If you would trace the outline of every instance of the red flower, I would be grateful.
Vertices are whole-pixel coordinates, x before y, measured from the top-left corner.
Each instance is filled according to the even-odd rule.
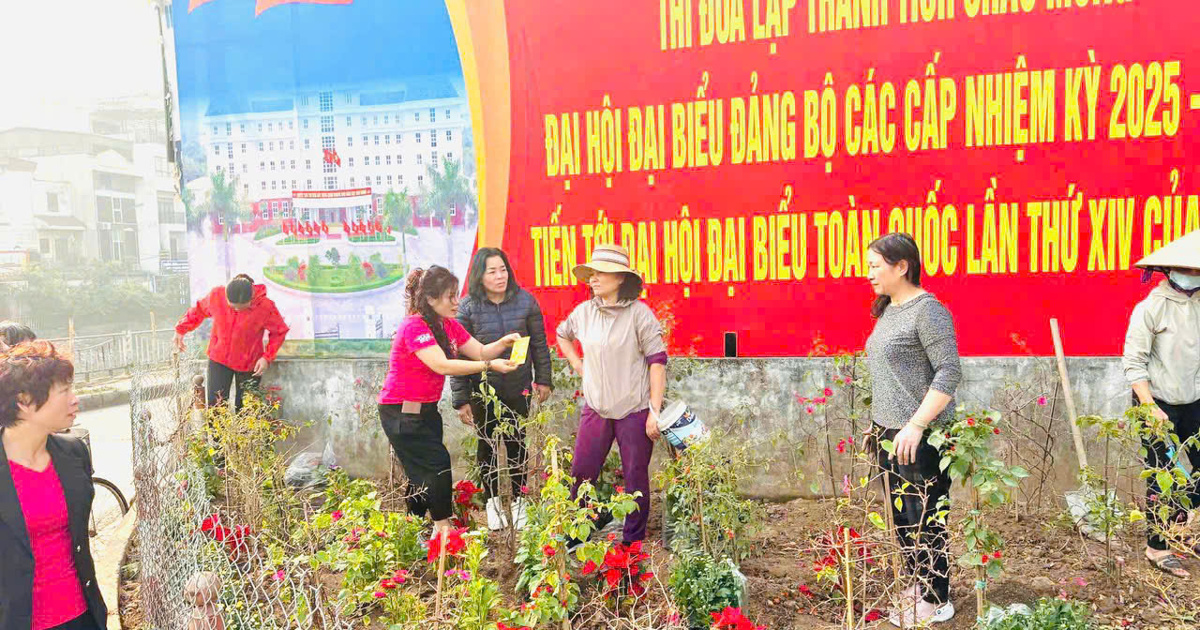
[[[542,548],[543,554],[548,558],[553,558],[556,554],[556,550],[552,545],[547,545]]]
[[[981,558],[981,562],[986,565],[989,561],[989,555],[987,554],[983,554]]]
[[[625,490],[624,486],[619,485],[615,485],[617,486],[614,486],[614,491],[618,494],[624,494]]]
[[[450,556],[459,555],[466,547],[466,543],[462,537],[468,528],[459,528],[451,531],[446,534],[446,554]],[[431,537],[427,543],[428,547],[427,561],[431,563],[437,562],[441,552],[441,535],[439,534]]]
[[[974,427],[976,423],[975,419],[973,418],[968,418],[966,422],[969,427]]]
[[[765,630],[766,626],[757,626],[743,615],[740,608],[727,607],[719,613],[710,613],[713,619],[712,630]]]
[[[994,559],[1000,559],[1002,556],[1000,551],[997,551],[992,554]]]
[[[864,618],[864,621],[868,623],[876,621],[882,618],[882,614],[879,610],[875,609],[871,609]]]
[[[458,505],[467,506],[472,505],[474,496],[483,490],[476,486],[471,480],[463,479],[458,482],[455,486],[456,496],[455,501]]]
[[[509,626],[501,622],[497,622],[497,630],[531,630],[531,628],[527,626]]]
[[[846,447],[846,442],[844,439],[839,441],[836,448],[837,448],[838,453],[845,453]]]
[[[823,393],[825,397],[829,397],[833,395],[833,390],[830,388],[825,388],[823,392]]]
[[[812,399],[813,403],[822,405],[826,404],[827,400],[827,398],[823,396],[816,398]]]
[[[391,590],[397,588],[397,584],[390,579],[386,578],[381,580],[380,585],[383,589],[387,590]]]
[[[581,573],[586,576],[592,574],[599,568],[594,561],[588,560],[582,568]]]
[[[994,428],[993,431],[993,433],[997,435],[1001,433],[1000,429],[998,428]]]
[[[805,585],[801,585],[799,588],[799,592],[809,597],[813,597],[814,595],[811,590],[809,586]]]

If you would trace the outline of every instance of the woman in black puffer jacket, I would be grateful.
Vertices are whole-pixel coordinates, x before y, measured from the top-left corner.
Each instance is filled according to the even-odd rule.
[[[494,432],[499,423],[494,406],[484,404],[479,390],[480,376],[452,377],[453,403],[465,425],[474,425],[479,435],[477,454],[487,506],[489,528],[496,530],[504,527],[498,496],[499,474],[495,449],[502,443],[506,450],[508,471],[512,482],[513,496],[518,498],[513,507],[513,520],[518,529],[524,524],[524,501],[519,499],[524,485],[525,436],[519,427],[519,419],[528,416],[532,396],[544,403],[551,393],[551,361],[542,312],[535,298],[516,284],[507,255],[498,248],[482,248],[475,255],[468,276],[468,297],[460,303],[458,319],[470,334],[485,345],[514,332],[530,337],[529,359],[515,371],[504,375],[490,374],[489,381],[505,409],[503,415],[517,430],[511,434],[494,438]],[[500,358],[508,358],[508,351]]]

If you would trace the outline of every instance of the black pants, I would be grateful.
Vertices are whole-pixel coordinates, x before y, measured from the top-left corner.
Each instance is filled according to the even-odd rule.
[[[54,627],[52,630],[98,630],[100,629],[90,611],[70,621]]]
[[[423,516],[427,511],[431,519],[436,521],[450,518],[453,513],[453,503],[451,461],[450,455],[443,443],[443,422],[436,403],[424,403],[419,414],[406,414],[401,412],[401,405],[379,405],[381,425],[409,480],[406,491],[408,512],[416,516]]]
[[[228,402],[235,377],[237,382],[237,386],[234,403],[235,409],[240,410],[242,406],[244,393],[258,388],[261,380],[250,372],[240,372],[209,359],[207,373],[207,404],[211,407]]]
[[[527,456],[524,431],[520,428],[519,419],[529,416],[529,400],[522,397],[515,400],[500,399],[502,406],[501,415],[497,416],[494,403],[486,405],[479,401],[470,403],[478,434],[477,459],[480,467],[485,500],[499,495],[499,485],[500,473],[496,448],[499,444],[505,448],[507,460],[506,467],[510,477],[513,497],[521,496],[520,488],[525,485],[525,464]],[[504,435],[496,436],[495,432],[501,423],[501,418],[511,426]]]
[[[938,504],[950,494],[951,480],[948,474],[939,469],[941,453],[924,438],[918,448],[915,462],[902,466],[897,459],[890,459],[887,452],[877,447],[879,465],[885,473],[885,479],[891,494],[891,508],[900,545],[904,550],[904,558],[910,572],[918,578],[923,587],[925,600],[937,604],[949,601],[949,564],[948,536],[945,525],[929,518],[939,510]],[[883,440],[894,440],[900,429],[888,429],[875,425],[875,444]],[[896,509],[895,500],[901,498],[901,509]],[[906,481],[911,486],[906,489],[900,489]]]
[[[1200,433],[1200,400],[1184,405],[1173,405],[1156,400],[1157,404],[1163,411],[1174,426],[1173,431],[1182,444]],[[1164,523],[1158,514],[1157,498],[1163,492],[1152,474],[1146,481],[1147,503],[1147,544],[1151,549],[1166,550],[1169,543],[1160,535],[1170,524]],[[1200,483],[1195,475],[1200,472],[1200,448],[1192,446],[1185,449],[1192,468],[1193,477],[1189,486],[1172,492],[1176,496],[1185,492],[1193,508],[1200,507]],[[1147,468],[1166,470],[1173,468],[1174,464],[1168,454],[1168,445],[1160,441],[1154,441],[1144,438],[1143,443],[1147,450],[1146,461]],[[1176,502],[1170,518],[1173,521],[1186,522],[1188,506]]]

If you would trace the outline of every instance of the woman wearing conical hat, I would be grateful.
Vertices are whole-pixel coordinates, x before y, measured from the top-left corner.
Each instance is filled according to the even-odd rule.
[[[575,445],[572,474],[577,485],[583,481],[596,482],[613,442],[617,442],[628,492],[641,492],[637,501],[639,509],[625,519],[623,535],[625,544],[644,540],[650,509],[649,466],[654,440],[660,436],[657,421],[665,393],[667,353],[661,325],[650,307],[639,299],[644,284],[640,274],[629,266],[629,255],[622,246],[600,245],[594,249],[589,262],[575,267],[573,274],[591,288],[593,297],[579,305],[557,328],[558,349],[582,378],[582,391],[585,403]],[[575,346],[577,340],[584,352],[581,358]]]
[[[1123,367],[1138,404],[1152,405],[1154,417],[1169,423],[1168,428],[1178,436],[1194,471],[1200,472],[1200,447],[1187,441],[1200,434],[1200,231],[1195,231],[1176,240],[1138,262],[1146,280],[1156,272],[1166,277],[1133,311],[1124,346]],[[1172,549],[1191,549],[1195,555],[1200,552],[1197,542],[1172,541],[1165,535],[1172,524],[1186,520],[1188,505],[1177,502],[1164,506],[1158,497],[1166,495],[1152,474],[1147,480],[1148,524],[1146,556],[1153,566],[1180,579],[1190,577],[1181,559]],[[1173,467],[1166,443],[1145,440],[1147,468],[1165,470]],[[1200,507],[1200,485],[1194,477],[1190,484],[1173,492],[1173,496],[1187,495],[1191,508]]]

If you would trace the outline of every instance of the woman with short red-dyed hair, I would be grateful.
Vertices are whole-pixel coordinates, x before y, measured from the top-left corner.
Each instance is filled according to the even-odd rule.
[[[5,568],[0,573],[0,630],[93,630],[106,628],[107,610],[98,587],[88,537],[88,521],[94,494],[91,457],[86,446],[77,439],[57,434],[71,427],[78,412],[78,400],[72,390],[74,367],[49,341],[31,341],[0,352],[0,549],[5,549]]]

